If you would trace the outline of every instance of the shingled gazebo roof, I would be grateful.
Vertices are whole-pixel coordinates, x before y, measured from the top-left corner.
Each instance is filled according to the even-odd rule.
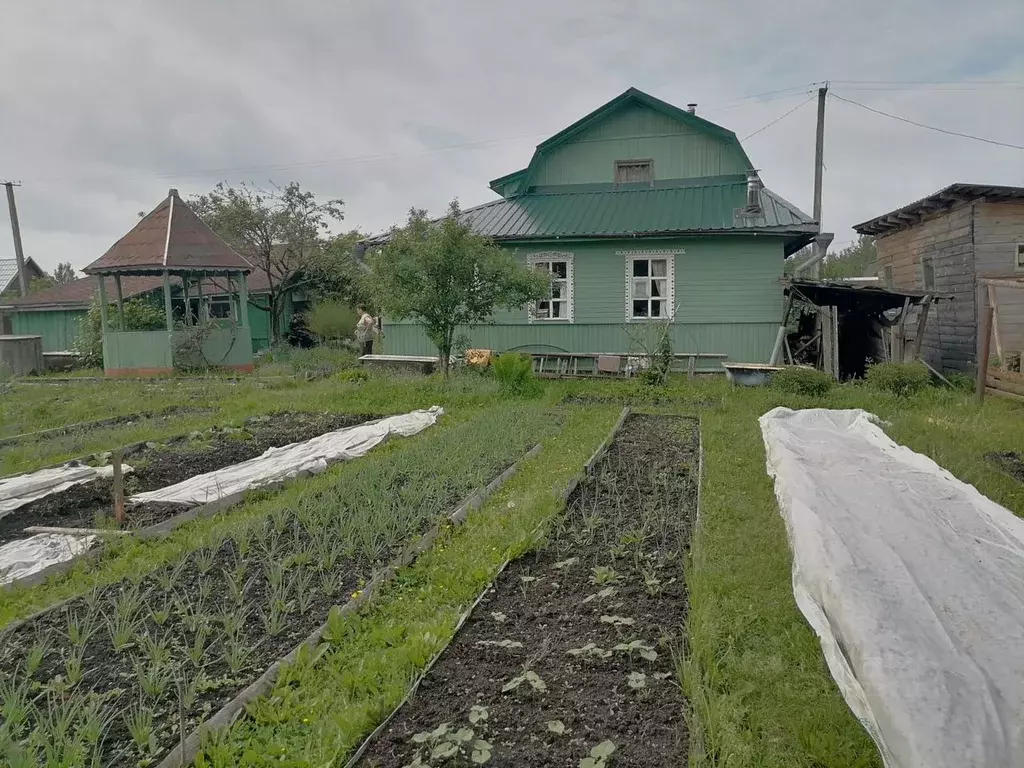
[[[82,270],[88,274],[123,273],[143,273],[167,270],[178,272],[191,271],[250,272],[253,266],[235,251],[194,213],[180,198],[176,189],[171,189],[165,199],[110,248],[104,255]]]

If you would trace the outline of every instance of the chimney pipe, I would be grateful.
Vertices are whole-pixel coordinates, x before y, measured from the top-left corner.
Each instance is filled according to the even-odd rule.
[[[168,192],[168,196],[171,197],[178,197],[179,195],[178,190],[175,188],[170,188]]]
[[[685,106],[687,107],[687,111],[691,114],[695,114],[697,103],[689,103]]]
[[[760,192],[762,188],[762,184],[757,171],[752,169],[747,171],[747,208],[748,212],[761,212],[761,207]]]

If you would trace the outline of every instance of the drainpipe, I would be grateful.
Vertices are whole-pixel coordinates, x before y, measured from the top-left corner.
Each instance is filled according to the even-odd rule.
[[[827,250],[834,238],[834,233],[820,233],[814,237],[814,247],[815,253],[807,260],[795,267],[793,274],[794,278],[799,277],[804,270],[816,264],[824,259],[827,254]]]

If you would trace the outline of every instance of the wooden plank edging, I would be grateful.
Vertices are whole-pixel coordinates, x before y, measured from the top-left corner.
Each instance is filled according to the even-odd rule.
[[[522,464],[540,453],[543,445],[537,444],[484,487],[475,491],[457,507],[454,512],[405,548],[393,561],[375,575],[363,589],[339,608],[339,615],[348,615],[371,603],[381,588],[393,578],[399,569],[411,563],[421,554],[430,548],[443,531],[444,521],[458,526],[467,519],[470,511],[480,508],[487,499],[518,471]],[[227,703],[215,714],[200,724],[158,764],[155,768],[179,768],[192,762],[198,753],[203,732],[229,726],[241,713],[246,705],[269,690],[283,666],[294,661],[303,648],[314,648],[329,625],[327,620],[285,656],[272,664],[263,674]]]
[[[404,697],[385,719],[367,736],[346,763],[344,768],[354,768],[372,742],[381,734],[400,711],[416,694],[421,684],[451,644],[472,613],[509,565],[515,558],[505,558],[491,579],[484,587],[470,606],[461,615],[450,638],[437,651],[417,677]],[[559,496],[564,503],[583,479],[590,475],[595,465],[604,457],[630,412],[630,408],[626,405],[607,436],[584,465],[583,472],[575,474]],[[534,538],[549,521],[550,516],[538,522],[528,535],[527,540]],[[156,768],[177,768],[177,766],[161,766]]]

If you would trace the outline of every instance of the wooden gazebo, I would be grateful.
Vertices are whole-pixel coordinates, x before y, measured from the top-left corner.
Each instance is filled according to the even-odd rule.
[[[181,200],[176,189],[171,189],[166,198],[102,256],[82,271],[97,278],[102,321],[104,369],[108,376],[148,376],[164,374],[174,370],[175,335],[188,332],[187,328],[175,327],[172,299],[172,277],[179,279],[185,300],[185,323],[188,319],[190,285],[196,285],[202,307],[202,285],[218,276],[226,281],[233,308],[232,317],[219,320],[210,328],[202,344],[202,355],[209,364],[241,371],[251,371],[253,366],[252,344],[247,311],[247,274],[252,271],[252,265],[232,249]],[[129,275],[162,276],[166,328],[147,331],[125,330],[121,278]],[[110,324],[105,277],[112,277],[116,291],[117,323]]]

